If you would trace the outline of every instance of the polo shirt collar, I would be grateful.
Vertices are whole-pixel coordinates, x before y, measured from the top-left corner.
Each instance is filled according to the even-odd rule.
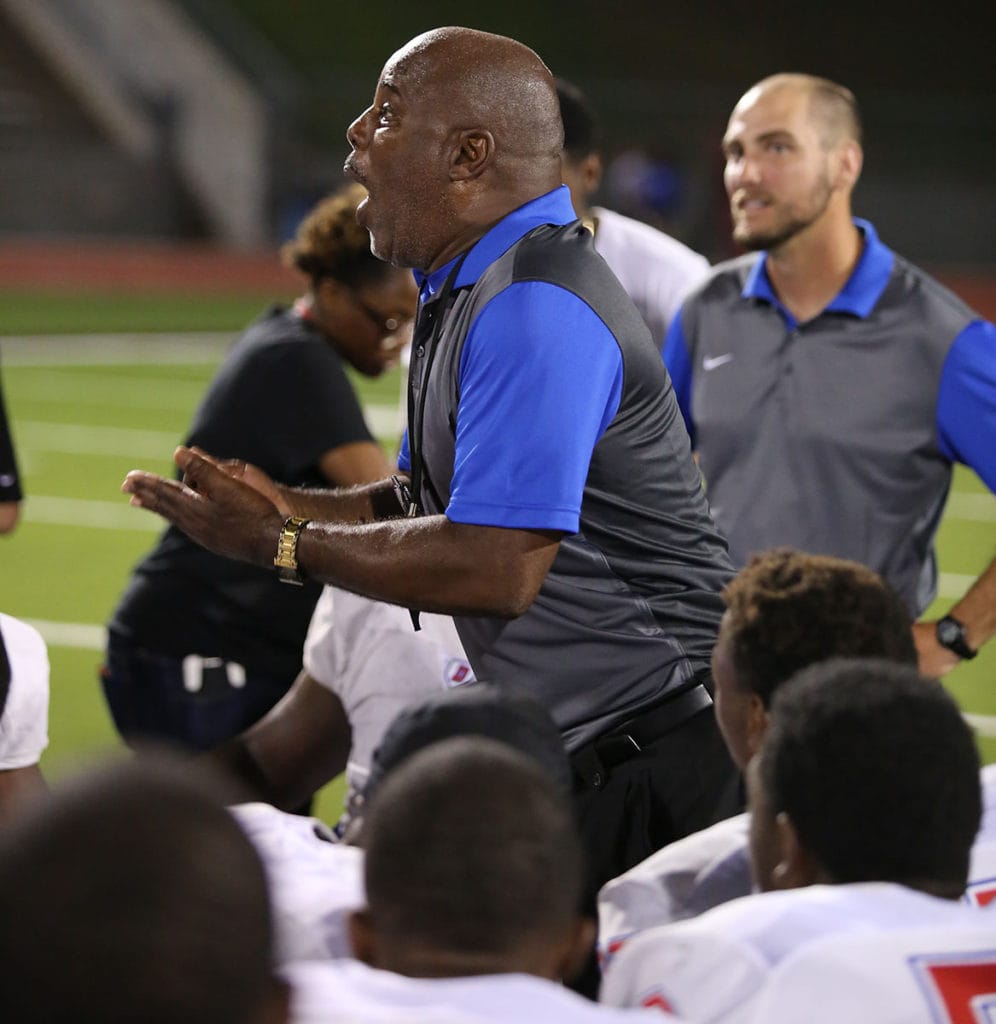
[[[508,214],[478,239],[467,253],[454,284],[457,288],[474,284],[485,270],[527,233],[539,226],[549,224],[561,225],[577,220],[567,186],[562,185],[552,191],[530,201]],[[454,265],[462,256],[458,256],[429,274],[416,270],[414,275],[424,301],[441,290]]]
[[[886,287],[894,265],[895,254],[880,241],[872,224],[865,220],[854,217],[854,223],[864,236],[864,248],[856,267],[840,292],[828,305],[825,311],[847,313],[863,319],[869,315]],[[749,273],[741,294],[744,299],[752,298],[764,301],[779,308],[783,308],[772,288],[766,270],[767,253],[762,252]]]

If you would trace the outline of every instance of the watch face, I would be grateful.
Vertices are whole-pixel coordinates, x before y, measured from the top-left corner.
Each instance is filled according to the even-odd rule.
[[[952,643],[957,642],[961,635],[961,629],[957,623],[949,619],[943,619],[938,623],[937,630],[937,635],[941,644],[946,645]]]

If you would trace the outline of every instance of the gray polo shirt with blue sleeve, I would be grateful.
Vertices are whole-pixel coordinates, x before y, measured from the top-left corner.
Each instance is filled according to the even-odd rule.
[[[574,214],[567,189],[562,187],[515,210],[484,235],[454,272],[456,261],[423,277],[421,320],[441,316],[437,348],[416,339],[411,371],[416,413],[412,429],[420,437],[425,469],[421,507],[460,523],[558,532],[562,537],[554,563],[530,609],[514,620],[456,617],[460,638],[477,677],[525,685],[548,708],[572,750],[691,685],[707,667],[723,608],[720,591],[732,574],[725,543],[712,523],[672,388],[648,328]],[[445,311],[438,311],[443,281],[456,273]]]
[[[665,339],[664,356],[705,477],[710,507],[737,565],[743,565],[752,553],[780,545],[857,560],[888,579],[916,615],[922,612],[936,594],[937,578],[934,538],[949,488],[953,461],[965,462],[996,490],[996,330],[939,283],[882,244],[868,221],[855,221],[865,238],[862,255],[848,282],[822,313],[799,324],[774,293],[766,271],[766,254],[750,254],[716,267],[710,279],[688,298]]]

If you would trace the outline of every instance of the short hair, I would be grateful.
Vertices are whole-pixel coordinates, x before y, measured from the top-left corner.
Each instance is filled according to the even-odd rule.
[[[822,143],[827,148],[848,137],[861,144],[862,140],[862,121],[856,98],[851,90],[828,79],[806,73],[785,72],[769,76],[756,84],[748,93],[753,93],[755,89],[770,90],[784,88],[804,92],[808,95],[810,111],[822,125]]]
[[[52,800],[25,813],[5,830],[0,841],[0,1020],[31,1024],[56,1021],[163,1024],[242,1024],[253,1019],[273,990],[270,910],[263,868],[251,844],[219,800],[192,781],[174,763],[151,757],[100,768],[55,790]]]
[[[566,793],[572,787],[572,774],[562,736],[547,710],[524,689],[510,685],[479,681],[471,685],[440,691],[398,713],[386,730],[373,755],[370,771],[363,793],[364,802],[370,801],[386,776],[414,753],[442,740],[471,735],[497,740],[534,759]]]
[[[298,227],[295,238],[281,248],[282,260],[286,266],[296,269],[316,282],[324,278],[331,278],[351,287],[383,279],[393,269],[371,253],[369,233],[356,221],[356,208],[368,193],[362,185],[354,182],[322,200],[307,214]]]
[[[810,88],[810,105],[824,126],[824,144],[828,146],[835,144],[843,139],[849,138],[861,144],[863,131],[861,117],[856,98],[851,90],[830,80],[819,77],[812,77]]]
[[[966,885],[971,847],[979,825],[981,810],[979,760],[973,737],[956,704],[938,682],[921,676],[911,667],[873,659],[836,659],[804,670],[778,691],[771,707],[771,724],[758,760],[759,779],[771,814],[787,813],[803,846],[833,882],[892,881],[956,898]]]
[[[373,801],[364,826],[366,892],[370,918],[377,931],[433,951],[501,956],[520,950],[524,943],[555,937],[576,918],[582,882],[582,852],[570,801],[533,760],[495,740],[465,737],[445,740],[411,756],[383,782]]]
[[[834,657],[874,657],[915,665],[917,658],[909,612],[894,590],[874,571],[858,563],[829,556],[810,555],[787,548],[777,548],[754,556],[722,592],[727,609],[726,630],[737,684],[756,693],[767,708],[776,689],[802,667]]]
[[[601,145],[599,122],[594,111],[586,97],[578,87],[559,77],[556,81],[556,89],[559,102],[564,132],[564,150],[569,159],[576,162],[599,150]]]

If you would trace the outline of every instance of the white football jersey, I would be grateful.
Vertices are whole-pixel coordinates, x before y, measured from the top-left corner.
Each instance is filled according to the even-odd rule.
[[[752,883],[748,844],[749,816],[745,813],[725,820],[670,844],[602,887],[598,901],[599,933],[599,955],[603,968],[629,937],[646,929],[694,917],[716,906],[751,893]]]
[[[957,928],[967,920],[989,918],[989,912],[954,901],[940,899],[891,883],[863,883],[806,888],[750,895],[711,910],[698,918],[644,932],[629,940],[606,967],[601,994],[602,1001],[613,1006],[658,1006],[699,1024],[737,1024],[752,1020],[760,992],[777,966],[806,945],[833,935],[857,937],[913,928]]]
[[[380,1024],[387,1021],[406,1021],[419,1024],[448,1024],[458,1022],[469,1024],[622,1024],[661,1022],[661,1014],[637,1010],[617,1010],[595,1004],[556,983],[524,974],[504,974],[449,978],[411,978],[372,968],[357,961],[293,964],[282,972],[292,987],[291,1024],[326,1024],[343,1021],[352,1024]]]
[[[470,684],[476,681],[450,617],[425,613],[420,616],[421,630],[415,632],[408,609],[379,602],[332,587],[325,587],[315,608],[305,643],[303,663],[310,676],[340,697],[351,726],[352,744],[346,771],[351,792],[363,789],[373,754],[385,730],[401,710],[445,688]]]
[[[708,275],[710,268],[708,261],[701,255],[670,236],[647,224],[603,208],[595,207],[591,210],[597,220],[595,246],[637,307],[652,333],[654,343],[661,349],[669,325],[688,293]]]
[[[757,1000],[755,1018],[758,1024],[942,1024],[983,1024],[996,1020],[996,927],[988,914],[967,908],[966,919],[962,924],[861,935],[839,935],[807,945],[785,960],[773,973]]]
[[[263,803],[249,803],[229,808],[258,851],[266,871],[273,911],[277,963],[351,956],[347,923],[350,912],[366,905],[363,876],[364,855],[361,849],[337,842],[325,824],[315,819],[287,813]]]
[[[731,900],[750,894],[753,890],[748,842],[749,814],[738,815],[672,843],[607,884],[599,893],[599,954],[603,968],[628,938],[645,929],[688,919]],[[980,829],[972,849],[966,901],[979,905],[996,904],[996,765],[986,766],[981,773],[983,815]]]
[[[45,642],[36,629],[11,616],[0,613],[0,630],[10,668],[10,679],[6,699],[0,711],[0,770],[17,769],[36,765],[48,744],[49,660]]]
[[[972,849],[968,887],[965,899],[978,906],[990,906],[996,913],[996,763],[985,767],[982,772],[983,815],[980,830]]]

